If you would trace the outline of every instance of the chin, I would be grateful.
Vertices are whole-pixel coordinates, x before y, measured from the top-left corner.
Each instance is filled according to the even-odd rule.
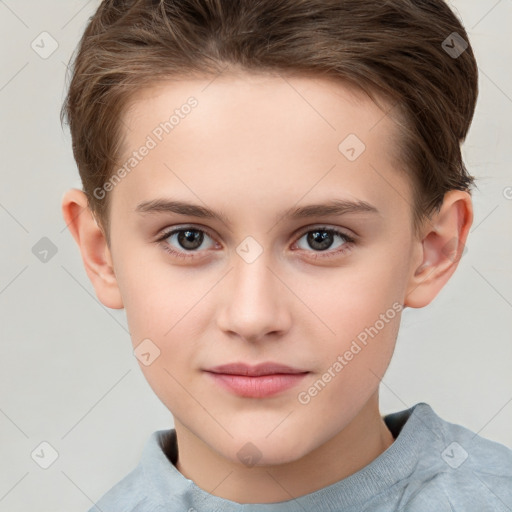
[[[296,435],[289,431],[279,436],[275,431],[268,436],[267,433],[273,429],[264,428],[248,432],[244,435],[237,435],[234,440],[228,441],[229,445],[225,447],[227,450],[222,449],[222,455],[237,464],[242,464],[247,467],[270,466],[291,463],[305,456],[311,448],[304,443],[304,431],[297,431]]]

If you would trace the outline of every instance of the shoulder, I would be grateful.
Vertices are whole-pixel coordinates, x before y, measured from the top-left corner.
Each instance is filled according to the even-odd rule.
[[[137,467],[116,484],[96,502],[89,512],[96,512],[100,510],[104,512],[161,512],[156,508],[148,501],[147,495],[144,491],[143,478],[139,467]]]
[[[460,425],[441,420],[443,425],[444,442],[445,446],[441,454],[442,459],[446,466],[446,481],[458,492],[471,496],[477,494],[481,496],[487,496],[490,500],[498,497],[510,506],[512,505],[512,450],[505,445],[485,438]]]
[[[416,406],[417,420],[424,422],[432,433],[430,442],[424,446],[421,456],[422,462],[410,477],[421,482],[411,497],[411,502],[428,504],[433,497],[447,504],[446,510],[512,511],[512,450],[504,445],[482,437],[465,427],[442,419],[427,404],[421,403]]]
[[[512,449],[502,444],[483,437],[461,425],[449,422],[441,418],[431,410],[437,419],[439,442],[443,448],[441,458],[454,474],[475,473],[490,474],[494,473],[505,477],[512,478]]]
[[[173,430],[155,431],[147,441],[138,465],[99,499],[88,512],[96,512],[100,510],[104,512],[171,512],[175,508],[165,508],[160,495],[165,494],[167,500],[166,505],[175,505],[172,492],[175,486],[171,464],[162,450],[162,444],[172,438]],[[170,485],[164,485],[164,480]]]

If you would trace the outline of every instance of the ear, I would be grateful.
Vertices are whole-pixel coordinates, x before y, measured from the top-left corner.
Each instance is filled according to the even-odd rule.
[[[426,306],[434,299],[455,271],[465,250],[465,244],[473,219],[473,211],[471,197],[468,192],[453,190],[446,193],[440,210],[426,224],[421,239],[416,243],[420,244],[419,251],[422,256],[421,264],[414,269],[409,281],[404,303],[405,307],[420,308]]]
[[[89,207],[87,197],[84,192],[78,189],[70,189],[64,195],[62,201],[62,213],[67,226],[80,249],[85,269],[95,289],[98,299],[106,306],[112,309],[123,309],[123,302],[114,271],[112,256],[105,237]]]

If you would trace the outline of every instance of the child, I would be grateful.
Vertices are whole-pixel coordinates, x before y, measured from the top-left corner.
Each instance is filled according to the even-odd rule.
[[[477,66],[465,29],[443,0],[133,0],[105,0],[92,17],[80,42],[62,115],[68,120],[83,190],[69,189],[62,202],[63,216],[79,246],[88,275],[102,304],[113,309],[125,308],[135,355],[149,384],[174,417],[174,429],[156,431],[147,442],[139,465],[90,509],[106,512],[221,511],[512,511],[512,450],[440,418],[426,402],[384,417],[379,412],[378,387],[393,354],[403,308],[422,308],[431,302],[457,269],[473,218],[470,190],[473,181],[462,161],[460,147],[471,124],[477,96]]]

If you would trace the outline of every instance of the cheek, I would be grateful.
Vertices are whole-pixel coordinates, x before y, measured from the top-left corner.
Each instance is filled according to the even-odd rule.
[[[118,282],[123,296],[127,319],[133,348],[141,369],[150,386],[164,403],[170,408],[174,396],[180,396],[184,390],[179,384],[186,385],[191,369],[197,366],[194,357],[196,349],[195,342],[201,335],[201,319],[205,313],[200,301],[212,284],[198,279],[192,279],[185,270],[175,269],[163,264],[161,259],[150,264],[140,265],[141,258],[131,257],[123,260],[123,265],[119,272]]]
[[[400,321],[400,313],[393,309],[388,309],[384,314],[384,319],[370,320],[374,315],[361,314],[357,317],[347,317],[337,325],[338,336],[320,340],[322,359],[317,372],[298,390],[296,399],[305,415],[302,420],[309,426],[312,417],[331,418],[332,433],[345,426],[349,420],[355,416],[363,405],[375,394],[392,358]]]
[[[365,265],[361,268],[340,269],[338,275],[331,275],[328,283],[322,286],[318,282],[303,282],[304,288],[299,292],[308,297],[308,305],[317,315],[310,315],[309,329],[317,332],[315,348],[313,352],[316,363],[316,373],[308,383],[317,389],[311,389],[311,395],[323,394],[324,398],[317,401],[318,406],[329,408],[335,403],[343,402],[346,406],[360,400],[363,396],[368,397],[376,390],[392,356],[399,327],[402,308],[400,291],[402,283],[400,266],[395,263],[395,269],[389,264]],[[323,389],[331,389],[324,394]],[[300,389],[307,392],[307,387]]]
[[[197,313],[196,309],[198,301],[208,292],[209,280],[200,279],[189,270],[184,267],[173,267],[165,262],[165,255],[159,254],[160,250],[153,249],[146,259],[142,253],[138,255],[134,252],[124,258],[119,270],[118,283],[122,294],[133,343],[139,342],[141,338],[154,338],[160,340],[165,344],[172,337],[176,337],[174,332],[185,324],[189,324]]]
[[[377,329],[386,333],[391,330],[391,325],[397,317],[397,311],[401,310],[401,291],[403,287],[400,268],[394,269],[387,265],[367,262],[365,264],[330,270],[323,275],[298,279],[294,291],[299,297],[303,297],[308,309],[300,320],[303,328],[316,331],[327,342],[324,346],[330,347],[334,350],[342,347],[363,332],[360,338],[364,338],[364,329],[377,324]]]

